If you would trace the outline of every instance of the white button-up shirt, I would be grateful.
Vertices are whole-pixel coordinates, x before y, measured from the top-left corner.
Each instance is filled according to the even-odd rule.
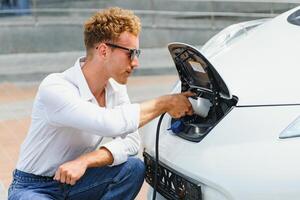
[[[104,137],[112,137],[115,139],[103,145],[112,153],[114,160],[113,165],[117,165],[126,161],[129,155],[137,154],[140,143],[140,138],[137,129],[138,129],[140,108],[139,104],[130,104],[130,102],[125,85],[120,85],[111,78],[105,88],[106,96],[106,107],[100,107],[95,98],[91,92],[81,69],[82,62],[84,62],[84,58],[79,58],[75,65],[62,73],[51,74],[44,79],[39,87],[34,103],[31,117],[32,121],[26,138],[21,147],[19,159],[17,165],[17,169],[30,173],[46,176],[53,176],[60,165],[76,158],[83,154],[96,150]]]

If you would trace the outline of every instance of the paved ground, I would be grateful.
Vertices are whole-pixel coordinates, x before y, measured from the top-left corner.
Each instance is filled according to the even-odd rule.
[[[37,90],[38,83],[36,82],[26,83],[6,82],[0,84],[0,200],[6,199],[7,189],[11,181],[11,173],[14,168],[17,161],[19,149],[20,145],[24,139],[30,123],[30,114],[34,97]],[[128,85],[128,91],[132,101],[137,102],[169,92],[176,79],[176,75],[164,75],[160,76],[137,76],[130,78]],[[146,199],[146,192],[148,185],[145,183],[137,199],[139,200]]]

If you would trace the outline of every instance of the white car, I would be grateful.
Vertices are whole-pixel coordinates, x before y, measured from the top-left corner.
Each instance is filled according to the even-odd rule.
[[[158,171],[155,173],[155,146],[156,130],[158,125],[157,120],[145,127],[145,134],[143,134],[144,156],[146,167],[146,181],[151,185],[150,190],[154,185],[155,175],[158,177],[157,186],[157,199],[238,200],[300,200],[300,6],[272,19],[251,21],[231,26],[218,34],[209,41],[199,50],[189,45],[181,43],[173,43],[168,46],[180,79],[173,88],[173,93],[190,90],[197,94],[193,104],[197,114],[179,119],[173,119],[167,114],[163,117],[159,132],[159,143],[158,147],[159,157]],[[153,198],[150,191],[149,199]]]

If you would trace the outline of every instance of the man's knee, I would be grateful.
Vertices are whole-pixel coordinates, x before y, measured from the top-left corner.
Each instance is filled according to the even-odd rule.
[[[145,166],[143,161],[137,158],[131,157],[129,157],[126,163],[131,170],[131,175],[137,179],[142,179],[142,180],[144,179],[145,171]]]

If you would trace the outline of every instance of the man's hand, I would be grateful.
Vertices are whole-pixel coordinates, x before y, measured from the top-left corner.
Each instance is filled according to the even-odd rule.
[[[195,95],[191,92],[186,92],[182,93],[170,95],[168,110],[167,111],[170,116],[174,118],[178,118],[182,117],[186,115],[192,115],[193,113],[192,105],[191,104],[188,99],[188,97]]]
[[[69,184],[73,185],[83,176],[87,169],[87,168],[94,167],[101,167],[105,166],[110,165],[112,164],[114,160],[113,156],[110,151],[106,148],[105,147],[101,147],[101,148],[95,151],[87,153],[82,155],[76,159],[65,163],[60,166],[59,167],[56,172],[54,178],[54,180],[61,181],[59,182]]]
[[[186,115],[192,115],[193,111],[192,106],[188,99],[188,97],[196,95],[194,93],[190,92],[183,92],[185,93],[174,94],[162,96],[155,99],[143,102],[140,105],[141,110],[140,111],[140,120],[139,127],[141,127],[160,115],[166,112],[170,114],[173,118],[179,118]]]
[[[87,164],[86,166],[80,159],[75,159],[77,160],[70,161],[63,164],[58,168],[55,174],[54,179],[62,183],[70,184],[71,185],[75,185],[75,184],[84,174],[87,168]]]

